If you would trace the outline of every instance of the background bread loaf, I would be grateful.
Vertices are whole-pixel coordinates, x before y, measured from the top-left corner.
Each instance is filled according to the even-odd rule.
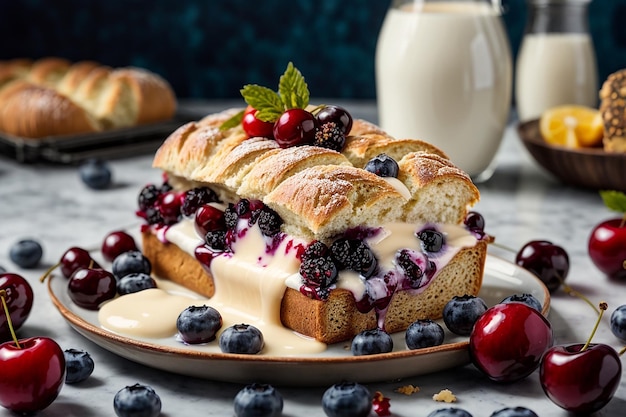
[[[72,62],[59,58],[51,57],[34,61],[22,59],[0,62],[0,130],[12,135],[29,138],[90,133],[172,119],[176,109],[176,97],[168,82],[156,74],[141,68],[110,68],[91,61]]]

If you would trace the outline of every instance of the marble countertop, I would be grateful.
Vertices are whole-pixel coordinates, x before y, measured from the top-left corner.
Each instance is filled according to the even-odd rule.
[[[134,215],[137,193],[144,184],[160,181],[160,172],[151,168],[151,154],[110,160],[115,184],[104,192],[87,189],[79,178],[76,167],[41,163],[21,164],[0,155],[0,265],[27,278],[34,288],[36,300],[30,317],[19,333],[20,337],[43,335],[54,338],[63,349],[74,348],[88,350],[95,362],[95,372],[83,384],[65,385],[56,401],[38,415],[45,416],[113,416],[113,397],[118,390],[138,382],[152,386],[162,399],[162,416],[233,416],[233,398],[243,385],[209,381],[159,371],[122,358],[89,341],[71,328],[51,303],[45,286],[37,281],[45,269],[56,262],[69,246],[98,247],[107,232],[139,223]],[[475,208],[485,216],[488,233],[495,235],[499,244],[516,249],[532,239],[547,239],[564,247],[570,255],[571,269],[567,282],[595,302],[608,301],[609,311],[626,302],[626,282],[611,282],[595,269],[588,256],[586,247],[589,234],[595,224],[615,215],[604,207],[597,192],[565,186],[545,173],[530,158],[510,124],[497,157],[497,169],[491,179],[479,185],[481,200]],[[456,405],[477,416],[486,416],[503,407],[525,405],[541,416],[564,416],[569,415],[547,399],[540,386],[537,371],[521,382],[505,385],[492,383],[471,365],[434,374],[418,376],[401,381],[367,384],[371,391],[380,391],[391,400],[393,416],[425,416],[432,410],[449,406],[432,400],[432,395],[445,388],[450,389],[458,398]],[[582,301],[559,291],[553,295],[549,318],[554,328],[557,343],[585,341],[590,333],[596,318],[593,310]],[[323,416],[321,397],[326,387],[308,388],[278,387],[285,400],[283,416]],[[20,238],[35,238],[45,247],[43,261],[37,269],[21,270],[8,259],[9,248]],[[626,378],[624,377],[612,402],[596,415],[601,416],[622,416],[626,407]],[[618,349],[622,346],[609,330],[609,313],[605,315],[594,341],[606,343]],[[375,108],[367,103],[352,105],[351,110],[355,116],[375,121]],[[409,396],[393,392],[398,386],[407,384],[419,385],[421,392]],[[514,253],[491,247],[490,253],[512,261]],[[223,107],[224,103],[215,103],[199,110],[209,112]],[[13,415],[5,409],[0,409],[0,416]]]

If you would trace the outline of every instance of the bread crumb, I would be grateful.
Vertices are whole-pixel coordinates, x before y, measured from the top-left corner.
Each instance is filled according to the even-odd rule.
[[[395,392],[403,394],[408,396],[418,392],[420,391],[420,388],[416,386],[410,385],[406,385],[398,388],[394,390]]]
[[[456,402],[457,399],[455,395],[448,389],[443,389],[438,393],[433,395],[433,400],[440,402],[444,402],[449,403]]]

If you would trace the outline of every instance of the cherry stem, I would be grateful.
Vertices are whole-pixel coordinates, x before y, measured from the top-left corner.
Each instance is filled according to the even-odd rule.
[[[39,281],[42,283],[48,278],[54,269],[55,269],[62,264],[60,262],[58,263],[53,265],[45,271],[43,275],[40,277]]]
[[[608,309],[608,304],[605,302],[600,302],[599,305],[600,312],[596,321],[595,325],[589,338],[585,344],[581,349],[580,352],[584,351],[588,348],[591,343],[591,341],[595,334],[599,326],[602,317],[604,312]]]
[[[7,304],[6,297],[8,296],[6,290],[2,289],[0,289],[0,300],[1,300],[4,311],[7,318],[7,323],[12,337],[15,344],[18,349],[22,349],[21,348],[14,330]]]
[[[619,356],[624,355],[622,354],[626,353],[626,346],[624,346],[618,353]]]

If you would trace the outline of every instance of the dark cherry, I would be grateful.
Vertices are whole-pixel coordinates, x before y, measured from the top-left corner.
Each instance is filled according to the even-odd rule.
[[[330,122],[336,123],[343,133],[347,135],[351,130],[353,122],[353,118],[347,110],[339,106],[331,105],[323,107],[316,115],[318,121],[320,125]]]
[[[469,211],[464,219],[464,223],[467,228],[472,231],[484,231],[485,227],[485,221],[483,216],[479,213],[475,211]]]
[[[97,310],[102,302],[112,299],[117,293],[116,289],[117,281],[113,274],[103,269],[99,268],[86,269],[82,268],[75,271],[70,278],[68,285],[69,296],[75,304],[81,307],[92,310]]]
[[[539,240],[535,240],[529,242],[520,249],[516,256],[516,264],[528,270],[536,275],[546,286],[550,292],[554,292],[566,278],[568,273],[570,264],[568,254],[563,248],[548,241]]]
[[[120,254],[129,251],[138,250],[136,243],[133,237],[124,231],[114,231],[107,235],[102,243],[101,250],[104,259],[111,262]]]
[[[70,278],[77,269],[84,268],[101,268],[92,258],[90,254],[87,250],[77,247],[70,247],[62,256],[59,263],[62,274],[67,278]]]
[[[244,130],[249,137],[260,137],[273,138],[273,132],[274,124],[270,122],[266,122],[258,119],[256,117],[257,110],[252,107],[253,106],[248,105],[244,113],[242,121],[242,126]]]
[[[29,316],[33,304],[34,296],[32,288],[26,279],[20,275],[11,273],[0,273],[0,290],[4,291],[4,298],[11,318],[11,322],[14,330],[18,330],[23,324]],[[7,318],[0,302],[0,343],[10,339],[11,335]]]
[[[181,209],[184,198],[184,193],[179,193],[175,191],[169,191],[159,195],[159,200],[157,204],[159,212],[163,222],[166,224],[173,224],[179,221],[182,213]]]
[[[318,125],[318,121],[312,113],[302,109],[294,108],[284,112],[275,123],[273,130],[274,137],[279,146],[283,148],[313,143]]]
[[[209,231],[226,230],[226,225],[224,215],[222,211],[208,204],[202,206],[196,211],[194,224],[196,232],[200,237],[204,238]]]

